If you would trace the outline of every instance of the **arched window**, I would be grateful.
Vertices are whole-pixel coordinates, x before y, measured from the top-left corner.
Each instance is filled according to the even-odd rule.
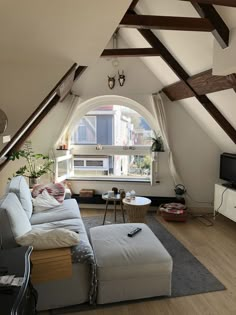
[[[150,181],[151,167],[152,166],[151,159],[150,148],[152,143],[151,138],[153,134],[152,130],[147,122],[139,113],[128,107],[117,105],[104,105],[96,108],[89,112],[84,116],[73,123],[70,134],[70,147],[72,148],[73,155],[74,177],[100,177],[105,179],[111,178],[120,178],[146,181]]]

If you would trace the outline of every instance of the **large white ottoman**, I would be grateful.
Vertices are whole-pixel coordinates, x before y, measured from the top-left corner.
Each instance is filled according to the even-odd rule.
[[[140,223],[133,223],[131,224],[119,224],[95,227],[90,229],[91,241],[94,251],[97,267],[98,290],[97,303],[100,304],[158,296],[171,295],[171,289],[172,259],[167,251],[146,224]],[[136,227],[141,227],[143,230],[131,238],[126,235]]]

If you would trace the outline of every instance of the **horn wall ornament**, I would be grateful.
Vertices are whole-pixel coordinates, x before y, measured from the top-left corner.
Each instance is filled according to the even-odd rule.
[[[124,71],[123,69],[121,75],[119,71],[118,72],[118,77],[119,75],[118,80],[120,86],[123,86],[125,82],[125,78]]]
[[[111,89],[113,89],[115,85],[115,76],[112,77],[108,76],[108,87]]]

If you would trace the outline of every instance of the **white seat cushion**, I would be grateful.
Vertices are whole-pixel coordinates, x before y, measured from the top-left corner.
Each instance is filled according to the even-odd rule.
[[[162,295],[169,295],[171,290],[172,258],[157,238],[146,224],[138,223],[120,224],[95,227],[90,229],[91,241],[95,256],[97,265],[98,291],[98,304],[116,302],[126,300],[136,299]],[[127,236],[128,232],[140,226],[143,230],[131,238]]]

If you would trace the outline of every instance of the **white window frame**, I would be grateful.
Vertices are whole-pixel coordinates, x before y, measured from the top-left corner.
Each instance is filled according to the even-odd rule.
[[[106,145],[102,146],[98,151],[97,145],[71,145],[72,150],[74,159],[76,155],[90,155],[88,156],[95,155],[93,156],[105,155],[109,156],[110,155],[151,155],[151,151],[150,146],[139,145],[131,146]],[[151,159],[151,173],[149,177],[143,178],[136,176],[129,176],[128,178],[125,176],[114,176],[110,175],[98,176],[94,176],[80,177],[86,179],[94,179],[98,178],[105,181],[109,180],[116,179],[124,180],[129,179],[137,181],[145,181],[153,185],[155,182],[155,177],[157,165],[158,162]]]
[[[72,154],[66,154],[68,155],[61,156],[56,158],[55,161],[55,182],[61,182],[65,180],[70,177],[74,176],[74,172],[73,168],[72,159],[73,158]],[[59,175],[59,163],[65,161],[66,161],[66,170],[64,174],[60,176]]]

